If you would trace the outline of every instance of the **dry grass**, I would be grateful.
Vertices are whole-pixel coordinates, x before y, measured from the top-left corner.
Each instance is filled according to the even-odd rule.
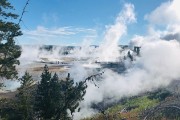
[[[67,70],[63,67],[57,66],[49,66],[49,71],[54,72],[65,72]],[[35,67],[31,69],[31,70],[35,72],[38,71],[43,71],[44,67]]]
[[[15,98],[15,96],[17,93],[17,91],[12,91],[14,92],[10,91],[8,92],[7,90],[7,92],[3,92],[1,93],[0,91],[0,99],[5,99],[3,98],[10,99]]]

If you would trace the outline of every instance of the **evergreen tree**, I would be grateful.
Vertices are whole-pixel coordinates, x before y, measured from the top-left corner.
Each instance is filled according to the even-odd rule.
[[[51,107],[50,108],[53,114],[52,113],[52,118],[54,118],[54,120],[59,107],[59,105],[58,107],[59,104],[61,108],[61,105],[60,104],[63,102],[62,99],[60,88],[59,79],[57,74],[55,73],[50,82],[50,89],[51,103]]]
[[[39,84],[37,86],[37,92],[35,98],[35,109],[37,116],[37,117],[47,119],[51,119],[52,117],[53,111],[49,108],[51,108],[51,102],[50,87],[51,73],[49,72],[48,67],[49,66],[45,65],[44,70],[41,76],[41,80]]]
[[[18,106],[15,100],[11,99],[0,99],[0,120],[21,120],[22,118],[17,108],[18,108]]]
[[[21,53],[21,48],[15,44],[15,37],[22,35],[19,24],[14,23],[13,20],[17,19],[18,17],[19,16],[15,14],[10,11],[14,10],[13,6],[6,0],[0,0],[0,37],[0,77],[3,77],[9,79],[17,77],[16,65],[19,65],[19,61],[16,59],[20,57]]]
[[[65,81],[61,80],[60,83],[60,91],[61,101],[59,103],[59,107],[57,112],[56,119],[66,120],[71,119],[68,114],[67,110],[70,110],[71,114],[72,115],[79,106],[79,102],[83,100],[84,94],[85,96],[87,86],[85,81],[82,81],[78,83],[77,82],[75,86],[74,84],[74,80],[70,78],[70,74],[68,72],[68,75]],[[80,110],[80,109],[81,108],[77,109]]]
[[[17,97],[17,102],[16,102],[18,110],[22,120],[29,120],[33,119],[32,117],[33,111],[32,98],[33,98],[32,94],[33,90],[32,91],[33,80],[31,74],[30,76],[28,72],[25,72],[24,76],[21,76],[23,77],[18,80],[22,83],[21,84],[20,88],[18,88],[18,94],[16,95]]]
[[[74,84],[74,80],[70,78],[70,74],[69,73],[66,79],[67,80],[59,80],[58,75],[55,73],[53,77],[51,79],[51,74],[48,69],[47,65],[45,65],[44,70],[41,76],[41,80],[37,87],[37,90],[35,100],[35,110],[38,118],[46,119],[51,120],[49,119],[66,120],[71,119],[71,118],[68,113],[68,109],[71,113],[71,116],[79,106],[79,102],[83,100],[83,96],[85,95],[87,86],[85,81]]]

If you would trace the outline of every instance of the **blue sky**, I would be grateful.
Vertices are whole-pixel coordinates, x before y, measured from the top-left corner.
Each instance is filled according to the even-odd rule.
[[[93,42],[90,44],[98,44],[102,42],[105,31],[107,25],[113,24],[115,19],[125,3],[131,3],[134,5],[136,17],[136,22],[132,24],[128,25],[127,34],[122,37],[119,44],[128,44],[133,35],[137,34],[142,35],[146,34],[146,30],[148,25],[148,21],[144,19],[144,16],[152,11],[163,3],[168,0],[30,0],[29,4],[26,9],[26,12],[23,17],[23,21],[21,24],[22,31],[24,32],[24,35],[18,38],[17,37],[18,44],[42,44],[65,45],[76,45],[81,44],[84,40],[88,41],[88,40]],[[23,8],[27,0],[9,0],[16,9],[16,13],[21,14]],[[38,32],[41,31],[41,34]]]

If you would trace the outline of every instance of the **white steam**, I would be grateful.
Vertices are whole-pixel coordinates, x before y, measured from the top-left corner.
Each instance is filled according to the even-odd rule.
[[[103,77],[102,81],[98,81],[99,88],[95,87],[90,82],[85,97],[85,101],[81,102],[82,111],[75,114],[75,118],[78,119],[89,116],[98,112],[90,108],[91,103],[96,103],[101,102],[106,98],[106,103],[110,102],[114,102],[120,99],[124,96],[130,96],[137,95],[144,92],[153,90],[163,86],[167,86],[170,83],[175,80],[180,80],[180,45],[179,40],[175,37],[170,41],[166,41],[161,36],[171,32],[175,32],[180,33],[175,24],[179,26],[179,20],[178,16],[175,11],[173,14],[178,19],[174,20],[174,25],[172,25],[171,18],[169,18],[169,21],[162,21],[166,24],[166,30],[164,31],[157,30],[150,26],[152,28],[149,36],[142,36],[136,35],[129,44],[133,46],[137,46],[141,47],[141,57],[137,59],[133,67],[127,70],[126,74],[119,74],[109,69],[105,69],[105,72],[102,77]],[[118,41],[122,35],[121,33],[126,33],[126,27],[124,23],[121,27],[119,23],[119,28],[125,28],[119,33],[118,29],[115,29],[116,24],[110,28],[105,38],[112,38],[110,39],[105,39],[105,43],[107,43],[103,45],[108,49],[104,49],[102,56],[107,55],[107,59],[103,58],[108,61],[108,57],[110,57],[112,62],[114,60],[119,56],[118,52]],[[169,16],[168,10],[179,9],[178,7],[174,8],[173,7],[179,0],[175,0],[163,4],[159,7],[147,17],[151,22],[156,22],[156,24],[162,23],[158,19],[165,20],[161,18],[151,18],[153,17],[157,17],[156,14],[157,10],[159,16],[165,16],[165,15]],[[110,53],[108,48],[111,48],[111,45],[116,48],[110,50]],[[170,9],[166,10],[167,9],[159,10],[165,7]],[[163,13],[162,11],[167,11],[167,13]],[[107,41],[112,39],[115,41]],[[112,56],[108,56],[111,52]],[[107,102],[107,98],[111,98]],[[177,29],[171,29],[175,27]]]
[[[106,99],[106,103],[110,102],[114,102],[120,99],[125,96],[130,96],[137,95],[144,92],[153,90],[158,88],[159,87],[166,86],[171,82],[174,80],[180,80],[180,56],[179,58],[180,52],[180,46],[179,42],[175,41],[167,41],[156,39],[157,41],[148,40],[148,38],[145,40],[141,49],[141,58],[137,60],[134,67],[128,70],[126,74],[119,74],[111,70],[105,68],[105,72],[102,77],[103,77],[102,81],[98,82],[99,88],[95,87],[94,85],[89,83],[89,87],[87,88],[87,92],[85,96],[85,100],[81,104],[82,110],[80,113],[76,113],[75,115],[76,119],[77,119],[89,116],[95,113],[90,106],[92,103],[96,103],[101,102],[105,99],[110,98],[108,102]]]
[[[114,24],[109,26],[107,26],[107,29],[105,33],[104,39],[102,44],[100,45],[98,54],[96,55],[99,57],[99,61],[107,62],[112,61],[117,61],[117,60],[120,56],[119,50],[120,50],[119,46],[119,41],[121,37],[125,34],[126,34],[127,30],[127,26],[128,24],[136,21],[136,20],[134,12],[134,6],[131,4],[125,4],[123,9],[119,14],[116,19]]]
[[[153,36],[158,35],[162,38],[166,40],[176,40],[180,41],[180,15],[179,13],[180,9],[179,4],[180,6],[180,1],[178,0],[169,0],[163,3],[158,7],[150,13],[145,16],[145,19],[149,21],[150,25],[150,29],[149,29]],[[165,28],[165,30],[158,30],[159,25],[160,26]]]
[[[41,58],[48,58],[48,59],[53,61],[53,59],[57,59],[61,58],[61,56],[63,53],[63,47],[59,46],[53,46],[51,50],[49,51],[43,48],[46,46],[40,45],[24,45],[20,47],[22,47],[22,53],[19,59],[21,64],[21,65],[28,64],[29,64],[36,61],[37,63],[37,61],[41,61]],[[47,47],[49,47],[48,45]]]

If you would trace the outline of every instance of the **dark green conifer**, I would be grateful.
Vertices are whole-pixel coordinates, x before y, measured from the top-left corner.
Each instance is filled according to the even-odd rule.
[[[17,103],[16,101],[18,112],[19,110],[19,115],[21,116],[21,120],[32,120],[33,118],[33,103],[32,105],[33,99],[32,100],[33,96],[32,94],[33,92],[33,86],[32,86],[34,81],[33,80],[31,74],[30,76],[28,72],[25,72],[24,76],[21,76],[23,77],[18,80],[22,83],[21,84],[20,88],[18,88],[18,94],[16,95],[17,99]]]
[[[20,65],[19,60],[16,59],[19,58],[21,54],[21,48],[15,44],[15,37],[22,35],[22,31],[21,33],[19,24],[14,23],[14,20],[18,18],[18,15],[15,14],[10,11],[14,10],[13,6],[7,1],[9,0],[0,0],[0,37],[0,77],[9,79],[16,78],[17,78],[17,76],[16,65]]]
[[[70,74],[68,74],[67,78],[64,80],[59,80],[58,75],[55,73],[53,77],[51,79],[51,74],[48,69],[47,65],[45,65],[44,70],[41,76],[41,80],[37,87],[37,90],[35,100],[35,111],[37,115],[38,118],[51,120],[55,119],[60,120],[58,119],[65,120],[72,119],[72,118],[68,113],[68,109],[71,113],[71,116],[79,106],[79,102],[83,100],[84,94],[85,96],[87,86],[85,81],[74,84],[74,80],[70,78]]]
[[[51,74],[48,69],[48,66],[46,65],[45,64],[43,72],[41,76],[41,80],[39,84],[37,86],[37,92],[35,98],[35,111],[37,115],[37,117],[45,119],[51,119],[53,113],[52,112],[50,108],[51,108],[51,103],[50,86]]]
[[[70,110],[72,116],[75,111],[79,106],[79,102],[83,100],[84,94],[85,96],[87,86],[86,85],[85,81],[83,82],[81,82],[74,84],[74,80],[70,78],[70,74],[68,72],[68,75],[66,79],[67,80],[61,80],[60,83],[60,89],[61,93],[60,91],[62,98],[61,103],[59,103],[58,113],[57,114],[56,119],[67,120],[72,118],[70,117],[69,116],[67,110]],[[80,111],[80,108],[79,109]]]

